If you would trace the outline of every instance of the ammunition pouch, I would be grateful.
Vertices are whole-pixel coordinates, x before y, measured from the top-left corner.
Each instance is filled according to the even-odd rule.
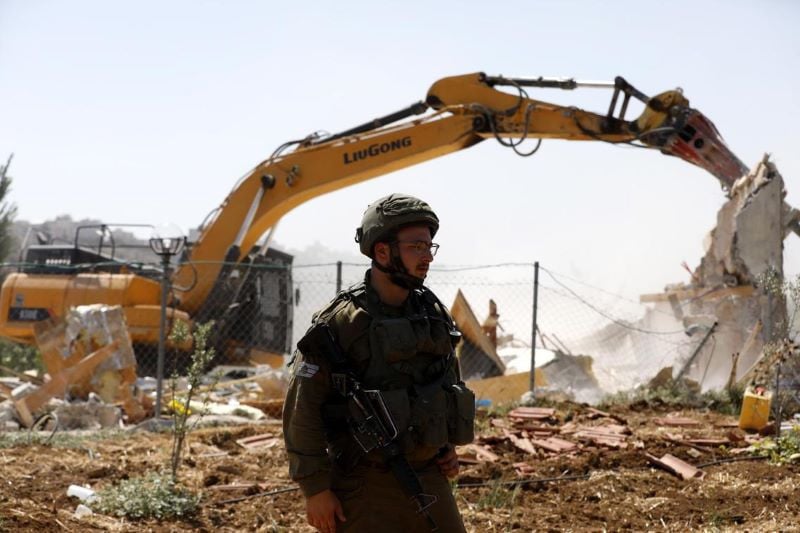
[[[391,415],[395,425],[398,429],[401,436],[406,433],[408,428],[411,423],[411,406],[408,393],[406,389],[393,389],[395,390],[382,391],[382,395],[387,408]]]
[[[456,445],[468,444],[474,440],[475,394],[463,385],[445,385],[439,380],[427,387],[413,388],[411,398],[407,389],[398,389],[382,392],[383,399],[398,431],[405,451],[409,452],[419,446],[436,449],[448,443]]]
[[[445,445],[448,441],[447,404],[446,392],[440,383],[436,383],[434,388],[421,393],[418,392],[412,403],[409,431],[410,440],[416,445],[436,449]]]
[[[450,444],[461,445],[472,443],[474,437],[475,397],[472,391],[462,384],[449,385],[446,390],[447,394],[448,432]]]

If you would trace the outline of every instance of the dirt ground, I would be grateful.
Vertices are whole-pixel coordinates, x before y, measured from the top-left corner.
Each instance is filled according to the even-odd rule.
[[[626,449],[610,449],[582,442],[578,451],[567,454],[527,453],[501,437],[503,431],[485,419],[480,424],[483,441],[500,459],[493,463],[463,464],[459,480],[461,485],[489,483],[489,487],[457,487],[456,496],[469,532],[532,531],[800,531],[799,465],[774,465],[762,460],[739,460],[749,454],[736,454],[736,448],[749,445],[744,442],[722,447],[693,447],[664,440],[666,433],[708,438],[730,434],[734,419],[714,413],[685,410],[668,414],[690,417],[701,423],[693,429],[660,426],[653,419],[669,413],[649,406],[643,409],[615,408],[611,411],[631,428]],[[189,436],[186,457],[180,471],[180,481],[203,495],[199,514],[190,520],[132,522],[97,514],[77,519],[73,514],[79,501],[65,495],[70,484],[89,485],[96,490],[124,479],[161,469],[168,463],[171,434],[140,431],[118,432],[102,440],[73,440],[73,444],[28,444],[23,441],[12,445],[0,433],[0,531],[314,531],[305,524],[302,498],[297,490],[266,497],[258,493],[291,486],[278,421],[272,420],[266,423],[198,429]],[[659,457],[667,452],[696,465],[732,458],[738,460],[703,467],[703,479],[684,480],[649,464],[644,451]],[[587,416],[585,406],[559,404],[553,426],[568,422],[601,423]],[[245,450],[235,440],[267,433],[277,437],[256,450]],[[502,481],[565,476],[585,478],[502,486]],[[521,478],[513,465],[525,462],[526,473]],[[250,495],[240,502],[223,503],[227,500]]]

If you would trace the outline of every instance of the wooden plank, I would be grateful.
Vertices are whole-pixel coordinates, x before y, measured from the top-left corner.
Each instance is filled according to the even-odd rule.
[[[499,456],[493,452],[488,447],[475,444],[468,444],[463,446],[459,446],[457,449],[459,461],[463,459],[469,460],[470,455],[474,457],[472,460],[474,464],[486,462],[495,462],[499,460]]]
[[[282,411],[284,403],[284,398],[279,399],[265,400],[247,400],[249,399],[239,400],[240,404],[245,405],[259,409],[267,415],[274,418],[281,418]]]
[[[0,365],[0,369],[3,373],[17,378],[23,381],[37,385],[41,385],[45,382],[42,379],[23,373],[17,371],[13,369]]]
[[[69,385],[87,378],[98,365],[110,357],[118,347],[119,342],[115,341],[88,355],[73,367],[67,368],[57,375],[51,377],[49,381],[28,395],[15,402],[20,417],[34,413],[39,409],[51,398],[55,396],[63,395]],[[32,425],[32,420],[23,420],[27,428]]]
[[[745,297],[751,296],[755,291],[755,287],[748,285],[735,287],[710,289],[705,288],[701,289],[693,289],[673,291],[661,293],[640,295],[640,303],[644,303],[667,302],[671,297],[675,297],[681,301],[700,299],[714,300],[730,296]]]
[[[247,449],[253,449],[261,447],[271,447],[275,445],[276,437],[274,433],[265,433],[261,434],[242,438],[236,440],[237,444]]]
[[[653,422],[658,425],[664,426],[677,427],[695,427],[700,425],[699,421],[686,417],[665,417],[663,418],[657,418],[653,419]]]
[[[750,352],[754,346],[759,335],[763,327],[761,320],[757,320],[756,324],[746,340],[740,352],[740,358],[743,357],[747,359]],[[736,378],[736,383],[741,385],[746,384],[751,380],[754,373],[759,364],[762,360],[764,354],[763,352],[755,358],[753,363],[741,376]]]
[[[714,450],[701,446],[691,443],[683,439],[683,437],[679,435],[674,435],[668,433],[661,438],[666,441],[675,444],[685,446],[703,453],[713,453]]]
[[[469,341],[475,346],[493,363],[500,373],[504,373],[506,368],[505,365],[498,355],[495,347],[485,333],[467,300],[459,288],[450,310],[452,316],[458,328]]]
[[[620,423],[620,424],[627,425],[627,420],[617,415],[600,410],[592,407],[588,407],[587,409],[590,419],[599,418],[610,418]]]
[[[27,407],[25,403],[22,399],[13,401],[18,414],[20,420],[24,426],[29,428],[33,426],[34,420],[30,411]]]
[[[51,376],[60,374],[65,368],[70,367],[77,363],[84,354],[80,354],[76,357],[72,355],[71,350],[67,358],[61,354],[59,347],[66,345],[64,337],[67,323],[63,320],[48,319],[48,320],[35,323],[33,329],[36,344],[39,349],[44,368]]]

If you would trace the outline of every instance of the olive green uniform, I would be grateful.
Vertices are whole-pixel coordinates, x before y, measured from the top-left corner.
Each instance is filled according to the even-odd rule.
[[[343,292],[314,318],[314,323],[306,337],[320,324],[327,324],[349,365],[364,389],[380,389],[400,432],[399,440],[406,458],[419,477],[425,493],[436,495],[439,500],[428,509],[440,531],[465,531],[449,483],[436,464],[437,455],[443,448],[472,441],[474,414],[474,397],[461,380],[453,348],[459,337],[447,310],[430,291],[424,288],[410,291],[404,306],[396,308],[382,304],[369,284],[369,270],[365,282]],[[327,489],[333,490],[342,503],[346,521],[338,524],[338,531],[431,531],[429,526],[386,466],[379,451],[374,450],[365,456],[348,427],[346,401],[332,386],[333,368],[330,357],[319,350],[307,349],[310,353],[296,352],[283,415],[284,434],[290,465],[290,474],[307,497]]]

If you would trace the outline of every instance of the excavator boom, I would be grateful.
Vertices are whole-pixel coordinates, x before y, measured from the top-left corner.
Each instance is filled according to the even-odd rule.
[[[234,317],[239,291],[230,289],[232,273],[251,260],[261,238],[287,212],[311,198],[378,176],[473,146],[490,138],[522,155],[521,144],[524,140],[561,139],[633,144],[658,150],[701,167],[717,177],[726,190],[748,170],[727,147],[712,122],[691,106],[680,90],[670,90],[650,98],[620,77],[609,83],[537,78],[509,78],[475,73],[441,79],[431,86],[424,101],[332,136],[313,135],[286,143],[242,178],[201,230],[200,236],[173,277],[174,286],[187,288],[171,306],[194,322],[219,321],[216,330],[223,339]],[[85,303],[116,303],[124,307],[133,336],[151,344],[156,332],[159,288],[154,281],[130,274],[83,274],[62,280],[53,276],[19,273],[7,277],[0,296],[0,335],[24,341],[32,339],[33,321],[23,317],[42,318],[41,313],[24,313],[25,307],[46,310],[49,316],[62,316],[70,306]],[[607,113],[597,113],[529,98],[528,88],[578,89],[584,87],[602,87],[613,91]],[[632,98],[645,105],[641,115],[629,121],[626,117]]]

